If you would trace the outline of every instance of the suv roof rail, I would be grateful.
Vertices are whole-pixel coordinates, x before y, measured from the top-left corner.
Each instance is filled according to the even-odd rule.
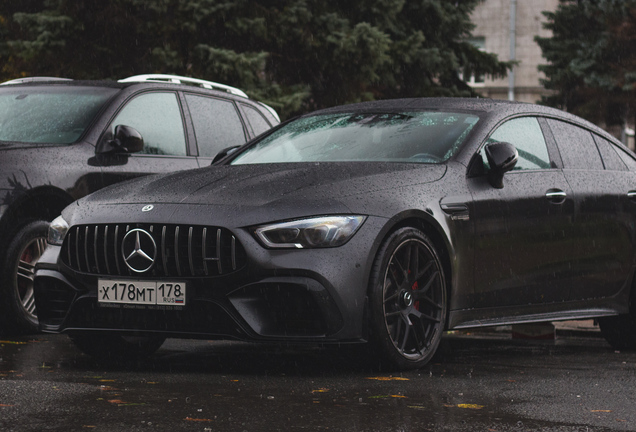
[[[158,74],[146,74],[142,75],[138,75],[119,80],[120,83],[145,82],[165,82],[169,83],[194,85],[205,88],[210,89],[222,90],[232,94],[247,98],[248,98],[247,94],[237,88],[214,82],[193,78],[174,75]]]
[[[20,78],[7,81],[0,84],[1,85],[7,85],[27,83],[31,82],[44,81],[69,81],[73,80],[68,78],[48,77],[27,77],[25,78]]]

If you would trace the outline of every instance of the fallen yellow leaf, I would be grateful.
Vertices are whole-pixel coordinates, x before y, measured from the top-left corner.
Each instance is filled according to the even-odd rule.
[[[401,381],[405,381],[409,380],[408,378],[398,377],[368,377],[365,379],[384,381],[390,381],[394,380]]]
[[[330,390],[325,388],[324,388],[320,388],[318,389],[310,391],[313,393],[322,393],[327,392]]]
[[[22,345],[27,344],[27,342],[15,341],[0,341],[0,344],[9,344]]]
[[[456,406],[460,408],[473,409],[481,409],[485,407],[483,405],[469,404],[459,404]]]

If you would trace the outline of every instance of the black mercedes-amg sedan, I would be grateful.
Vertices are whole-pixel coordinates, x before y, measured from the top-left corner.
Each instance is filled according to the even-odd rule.
[[[633,284],[636,256],[636,156],[603,130],[579,118],[557,110],[536,105],[479,99],[404,99],[355,104],[318,111],[283,124],[205,168],[142,178],[104,189],[68,206],[50,226],[47,249],[38,263],[34,287],[42,332],[67,333],[82,351],[99,358],[138,358],[154,353],[166,337],[235,339],[281,343],[320,343],[367,342],[379,362],[395,369],[419,368],[431,359],[445,330],[519,323],[597,318],[608,341],[618,348],[636,348],[636,294]]]

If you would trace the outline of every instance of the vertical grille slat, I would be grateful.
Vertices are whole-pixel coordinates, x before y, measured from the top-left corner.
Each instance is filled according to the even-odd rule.
[[[223,269],[220,257],[221,257],[221,229],[217,229],[216,244],[216,256],[219,274],[223,274]]]
[[[218,276],[240,269],[246,262],[246,254],[235,236],[226,228],[188,225],[116,224],[91,224],[72,227],[65,239],[61,256],[66,265],[78,272],[108,276],[163,277],[195,277]],[[124,238],[129,231],[140,229],[148,232],[153,238],[157,247],[154,265],[142,274],[134,273],[126,263],[122,246]]]
[[[101,273],[100,267],[99,264],[100,259],[98,255],[98,249],[99,227],[97,224],[94,228],[93,249],[94,257],[95,261],[95,265],[97,273]]]
[[[178,225],[175,229],[175,230],[174,250],[176,266],[178,275],[181,276],[181,272],[179,256],[179,227]]]
[[[206,276],[209,274],[208,269],[206,258],[207,252],[206,253],[207,247],[207,227],[205,227],[204,229],[203,227],[202,240],[202,258],[204,273]]]
[[[87,272],[90,272],[91,268],[89,260],[89,249],[88,245],[89,239],[89,226],[86,226],[84,234],[84,257],[86,262]]]
[[[115,225],[114,246],[114,255],[117,271],[117,275],[121,275],[121,271],[119,261],[119,250],[117,246],[118,246],[119,231],[119,225]]]
[[[81,260],[79,248],[80,244],[80,236],[81,228],[79,227],[78,226],[76,230],[75,243],[76,261],[78,270],[82,272],[81,264]]]
[[[104,260],[106,267],[106,273],[111,275],[109,263],[108,244],[108,239],[109,227],[107,224],[104,229],[103,250],[104,256]]]
[[[191,275],[194,276],[195,274],[194,266],[193,261],[193,252],[194,254],[193,245],[193,229],[194,229],[191,225],[188,231],[188,258]]]

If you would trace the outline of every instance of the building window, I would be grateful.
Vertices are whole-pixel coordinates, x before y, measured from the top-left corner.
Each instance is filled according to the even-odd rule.
[[[474,87],[479,87],[485,85],[485,76],[482,74],[478,74],[472,73],[467,77],[466,82],[469,86]],[[481,36],[469,38],[468,42],[472,44],[476,47],[481,51],[485,51],[485,37]],[[460,77],[463,81],[465,75],[460,71]]]

